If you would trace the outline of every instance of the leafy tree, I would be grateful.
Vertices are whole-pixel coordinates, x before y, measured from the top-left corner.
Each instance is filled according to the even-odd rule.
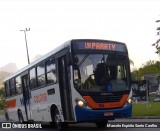
[[[138,71],[139,70],[135,69],[131,72],[131,80],[134,81],[138,79],[137,76],[138,78]]]
[[[9,74],[10,76],[10,73],[2,71],[0,73],[0,99],[4,99],[4,88],[3,81]]]
[[[1,88],[0,91],[0,99],[4,99],[4,88]]]
[[[157,51],[155,53],[159,54],[160,57],[160,38],[158,38],[158,40],[153,44],[151,45],[154,46],[155,46],[156,50]],[[160,25],[158,28],[157,26],[157,32],[158,30],[157,35],[160,36]],[[160,22],[160,20],[155,21],[158,22]]]
[[[4,88],[3,81],[6,77],[10,75],[10,73],[2,71],[0,71],[0,90],[3,86]]]
[[[0,110],[3,110],[6,104],[6,101],[1,99],[0,102]]]
[[[134,63],[130,58],[129,62],[131,63],[129,64],[134,66]]]
[[[131,76],[133,77],[131,78],[135,80],[137,78],[139,81],[141,78],[141,77],[147,74],[160,74],[160,61],[156,61],[150,60],[148,61],[144,64],[137,70],[132,71]]]

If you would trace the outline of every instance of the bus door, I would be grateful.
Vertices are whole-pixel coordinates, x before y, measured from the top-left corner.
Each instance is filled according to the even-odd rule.
[[[72,99],[70,83],[70,66],[67,65],[67,57],[66,52],[68,51],[64,50],[55,55],[59,58],[57,58],[58,69],[59,83],[60,93],[62,108],[64,119],[64,121],[74,121],[73,108],[72,103]]]
[[[28,120],[32,119],[31,118],[31,112],[30,108],[31,100],[30,102],[31,96],[30,92],[31,94],[29,87],[29,83],[28,74],[24,75],[21,77],[22,83],[23,98],[23,102],[25,110],[26,118]]]

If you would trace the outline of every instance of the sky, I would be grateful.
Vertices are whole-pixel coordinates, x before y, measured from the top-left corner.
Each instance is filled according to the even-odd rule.
[[[160,0],[0,0],[0,67],[1,67],[9,63],[16,63],[18,68],[22,68],[28,64],[26,52],[25,39],[24,33],[19,30],[23,30],[26,28],[30,28],[30,31],[27,31],[27,40],[29,52],[29,56],[31,60],[38,55],[44,55],[58,46],[71,39],[100,39],[118,41],[126,43],[128,48],[129,54],[130,59],[134,62],[134,68],[140,68],[142,64],[150,60],[160,60],[157,54],[155,54],[156,49],[152,45],[158,38],[156,29],[159,25],[155,21],[160,18]]]

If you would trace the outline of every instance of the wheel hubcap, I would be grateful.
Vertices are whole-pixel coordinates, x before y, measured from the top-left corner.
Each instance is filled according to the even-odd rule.
[[[57,124],[60,123],[61,119],[60,121],[60,115],[58,114],[56,114],[55,119],[55,121]]]

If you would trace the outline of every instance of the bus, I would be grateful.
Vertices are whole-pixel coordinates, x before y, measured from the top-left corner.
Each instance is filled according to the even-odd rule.
[[[130,65],[127,48],[125,43],[107,40],[89,39],[74,39],[66,42],[52,51],[8,77],[4,81],[6,98],[7,108],[7,114],[10,119],[21,123],[29,121],[36,122],[40,121],[43,122],[48,122],[54,125],[54,127],[59,128],[63,126],[64,124],[88,122],[95,123],[97,127],[106,127],[108,120],[113,120],[117,118],[124,118],[131,117],[132,113],[132,95],[130,75]]]

